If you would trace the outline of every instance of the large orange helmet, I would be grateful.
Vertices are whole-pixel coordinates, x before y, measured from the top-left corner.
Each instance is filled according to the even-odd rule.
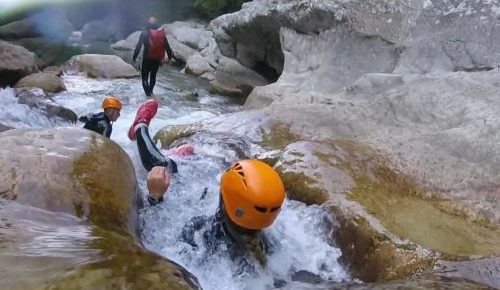
[[[226,214],[233,223],[245,229],[260,230],[269,226],[273,223],[279,212],[285,198],[285,191],[284,186],[277,172],[265,163],[257,160],[242,160],[232,164],[221,177],[221,196],[224,209]]]
[[[122,108],[122,104],[120,100],[117,98],[113,96],[106,96],[103,101],[102,104],[102,108],[104,109],[111,108],[120,109]]]

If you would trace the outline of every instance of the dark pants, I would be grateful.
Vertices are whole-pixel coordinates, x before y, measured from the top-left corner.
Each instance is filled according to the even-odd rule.
[[[144,91],[147,96],[151,96],[152,93],[156,82],[156,76],[160,66],[161,62],[160,60],[152,60],[144,58],[142,62],[141,72],[142,80],[142,84]]]
[[[141,126],[135,131],[138,148],[142,163],[145,169],[149,171],[156,166],[160,166],[167,167],[171,173],[177,173],[177,167],[176,163],[172,160],[164,156],[157,148],[151,139],[149,134],[149,130],[147,126]]]

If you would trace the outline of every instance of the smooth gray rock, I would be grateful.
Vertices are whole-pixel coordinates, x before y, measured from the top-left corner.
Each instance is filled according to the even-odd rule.
[[[140,75],[133,66],[127,63],[117,56],[113,55],[85,54],[83,55],[78,55],[69,60],[65,67],[65,72],[84,72],[88,77],[99,78],[130,78],[138,76]]]
[[[62,91],[66,91],[66,88],[61,78],[56,75],[52,73],[40,72],[42,73],[37,73],[29,75],[21,79],[20,81],[16,83],[15,87],[18,88],[29,87],[33,87],[40,88],[47,92],[54,93],[60,92]]]
[[[189,57],[186,63],[185,70],[186,73],[197,76],[203,75],[205,73],[214,71],[214,69],[210,64],[208,60],[199,54],[196,54]]]
[[[22,88],[16,90],[16,96],[18,99],[18,103],[27,105],[33,109],[39,110],[49,118],[60,118],[64,120],[72,123],[76,123],[77,119],[77,115],[71,110],[55,103],[53,99],[46,93],[42,89],[36,88]]]
[[[36,64],[35,55],[31,52],[20,46],[14,45],[0,40],[0,87],[12,86],[23,77],[32,73],[40,71],[39,70]]]

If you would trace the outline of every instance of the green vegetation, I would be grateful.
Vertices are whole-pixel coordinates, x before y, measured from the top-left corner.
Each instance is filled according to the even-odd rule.
[[[195,9],[202,17],[211,19],[221,15],[227,13],[233,12],[239,10],[244,2],[249,2],[246,0],[194,0],[193,5]]]

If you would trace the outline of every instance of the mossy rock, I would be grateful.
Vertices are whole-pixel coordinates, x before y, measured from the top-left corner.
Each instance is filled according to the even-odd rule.
[[[66,214],[56,213],[35,208],[12,201],[0,199],[0,270],[2,274],[1,290],[33,290],[80,289],[84,290],[107,289],[198,289],[197,280],[180,266],[144,249],[126,232],[112,231],[87,224],[81,219]]]
[[[142,248],[134,235],[136,228],[137,212],[136,208],[137,188],[134,168],[129,157],[119,145],[109,139],[88,130],[77,128],[53,128],[49,129],[14,129],[0,133],[0,175],[4,177],[0,181],[0,240],[0,270],[6,278],[1,282],[0,289],[195,289],[199,288],[195,277],[178,265]]]
[[[124,150],[118,145],[109,139],[85,129],[75,128],[59,128],[57,129],[16,129],[3,132],[0,136],[0,164],[1,162],[0,175],[5,177],[0,182],[0,197],[17,201],[17,202],[52,211],[67,213],[80,217],[88,218],[92,224],[107,227],[124,227],[136,219],[128,217],[136,213],[135,203],[137,188],[133,164]]]
[[[155,142],[160,141],[162,148],[166,148],[176,140],[189,137],[193,135],[200,130],[201,127],[197,125],[174,125],[172,126],[168,126],[160,130],[155,134],[154,139]]]
[[[346,207],[336,205],[331,208],[338,224],[338,228],[334,233],[333,239],[342,251],[341,262],[348,267],[353,276],[367,282],[385,281],[405,278],[432,268],[434,264],[435,259],[431,253],[408,243],[397,243],[388,235],[371,224],[366,218],[359,214],[352,212]]]
[[[337,154],[340,156],[342,153],[335,148],[312,142],[301,141],[293,143],[286,147],[275,165],[276,169],[281,176],[287,190],[288,197],[295,200],[301,201],[307,204],[322,204],[327,201],[332,194],[344,194],[355,185],[351,177],[342,170],[321,159],[321,156],[317,156],[314,152],[327,152],[332,155]]]
[[[495,226],[481,223],[481,219],[471,220],[458,205],[460,201],[441,200],[437,193],[421,187],[410,178],[402,174],[390,166],[389,157],[363,144],[347,140],[328,140],[321,143],[300,141],[289,145],[284,149],[275,167],[283,178],[289,198],[299,200],[311,204],[328,204],[333,206],[333,215],[340,225],[334,237],[343,252],[342,260],[349,268],[355,277],[368,281],[381,281],[404,278],[431,268],[438,256],[453,259],[495,254],[500,252],[500,233]]]

